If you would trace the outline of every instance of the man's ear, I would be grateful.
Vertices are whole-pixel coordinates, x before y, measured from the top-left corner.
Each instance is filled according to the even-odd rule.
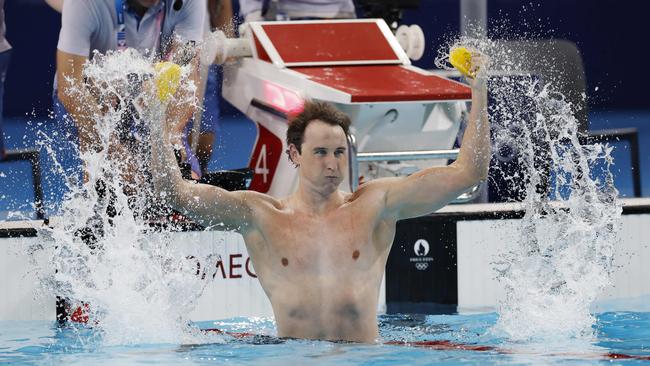
[[[289,155],[291,160],[293,164],[297,167],[300,165],[300,161],[301,155],[297,148],[294,144],[290,144],[289,147]]]

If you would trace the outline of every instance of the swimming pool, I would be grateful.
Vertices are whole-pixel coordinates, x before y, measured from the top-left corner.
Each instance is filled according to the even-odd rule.
[[[185,363],[219,362],[261,364],[329,363],[334,364],[528,363],[593,362],[624,359],[640,361],[650,360],[647,350],[648,313],[603,313],[598,316],[593,335],[588,306],[610,282],[618,229],[624,222],[609,168],[609,150],[601,146],[582,146],[571,106],[550,87],[540,88],[534,76],[520,79],[521,85],[514,88],[510,79],[497,80],[495,103],[501,115],[510,116],[494,127],[500,146],[515,146],[522,154],[522,168],[528,178],[520,179],[517,171],[511,176],[529,184],[525,187],[529,195],[516,230],[506,232],[504,217],[499,217],[499,232],[509,237],[496,241],[472,223],[461,222],[450,235],[455,241],[434,246],[447,252],[451,263],[438,263],[443,256],[435,255],[425,258],[438,239],[399,240],[393,247],[403,253],[411,270],[423,272],[432,267],[447,269],[451,286],[444,282],[437,293],[430,285],[441,276],[430,274],[422,289],[398,288],[414,296],[401,299],[403,304],[411,304],[414,297],[421,303],[484,307],[497,299],[498,291],[467,291],[467,284],[486,288],[485,284],[462,275],[496,271],[505,285],[507,304],[498,320],[496,314],[431,316],[391,315],[379,317],[383,342],[377,345],[277,339],[271,318],[229,318],[223,315],[196,318],[189,316],[194,297],[207,287],[220,301],[235,298],[246,304],[252,303],[250,293],[241,296],[208,288],[210,279],[216,282],[238,281],[245,273],[252,284],[256,274],[242,250],[221,257],[220,248],[235,244],[244,247],[241,237],[229,243],[195,239],[193,243],[211,243],[217,247],[201,256],[166,249],[180,247],[165,233],[163,241],[148,235],[147,223],[139,221],[139,209],[130,216],[119,181],[105,174],[124,168],[97,157],[88,160],[107,163],[87,167],[113,186],[125,209],[121,215],[102,217],[102,254],[91,253],[97,246],[75,240],[78,226],[87,227],[106,211],[92,203],[84,193],[98,191],[89,185],[85,191],[71,184],[74,195],[64,202],[63,225],[36,229],[34,235],[53,238],[11,249],[19,253],[27,252],[59,260],[39,265],[36,270],[52,294],[83,300],[103,315],[96,329],[77,327],[58,329],[52,322],[0,321],[0,362],[76,364]],[[563,200],[557,205],[550,204],[544,190],[536,189],[537,183],[548,182],[538,170],[540,156],[552,163],[555,180],[554,198]],[[225,318],[230,320],[197,323],[202,329],[165,338],[160,330],[175,321],[185,328],[185,316],[194,320]],[[16,313],[29,309],[28,303],[14,294],[25,293],[19,281],[7,281],[12,291],[6,291]],[[592,162],[605,161],[605,180],[590,179]],[[515,337],[504,337],[492,330],[505,320]],[[499,253],[491,244],[510,244],[495,261],[489,257]],[[443,303],[423,296],[434,293],[447,295]],[[641,284],[646,276],[628,276],[632,281],[615,282]],[[98,80],[113,80],[102,70],[96,70]],[[527,121],[530,103],[540,112]],[[550,131],[542,142],[531,132]],[[550,157],[538,152],[552,145]],[[220,303],[206,300],[210,309],[218,308]],[[162,116],[164,109],[158,108],[152,116]],[[547,336],[530,340],[526,335],[536,336],[541,333]],[[103,141],[108,152],[110,132]],[[490,255],[478,254],[478,249],[487,249]],[[479,259],[481,267],[465,259]],[[482,234],[468,239],[463,233]],[[632,290],[645,295],[639,285]],[[478,238],[474,246],[464,244]],[[644,242],[628,240],[640,247]],[[18,277],[18,270],[8,276]],[[390,274],[404,271],[386,270]],[[494,279],[490,274],[479,277]]]
[[[206,333],[199,344],[135,344],[110,346],[103,344],[101,336],[88,328],[57,328],[53,322],[39,321],[0,321],[0,363],[25,364],[43,363],[48,364],[193,364],[211,363],[280,365],[312,363],[330,365],[363,364],[383,365],[404,364],[414,365],[471,363],[476,364],[521,364],[560,363],[564,364],[605,363],[636,363],[650,360],[650,313],[630,312],[609,312],[597,314],[596,338],[588,340],[570,339],[558,339],[556,343],[548,340],[510,343],[490,330],[498,318],[495,313],[467,315],[383,315],[379,317],[381,337],[389,344],[367,345],[318,341],[279,339],[275,337],[275,325],[270,318],[238,318],[196,323],[202,329],[217,328],[232,335]]]

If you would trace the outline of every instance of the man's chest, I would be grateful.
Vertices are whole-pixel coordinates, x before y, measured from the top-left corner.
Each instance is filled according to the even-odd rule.
[[[297,215],[287,215],[269,225],[263,233],[266,248],[272,248],[266,252],[264,262],[268,261],[271,266],[282,271],[290,271],[294,273],[314,274],[334,270],[351,270],[365,268],[376,259],[378,254],[374,239],[375,224],[371,218],[359,214],[355,215],[345,213],[337,216],[321,217],[308,217]]]

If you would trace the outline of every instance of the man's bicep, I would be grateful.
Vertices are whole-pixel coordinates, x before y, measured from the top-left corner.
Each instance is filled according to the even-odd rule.
[[[57,82],[60,96],[63,99],[68,99],[65,97],[72,97],[71,94],[75,87],[81,87],[83,84],[83,67],[87,60],[87,57],[71,54],[57,49],[57,55],[56,59],[57,67]]]
[[[87,57],[69,53],[61,50],[57,49],[56,57],[57,63],[57,72],[66,76],[73,76],[79,78],[81,78],[83,70],[83,66],[88,59]]]
[[[399,220],[429,214],[444,206],[460,194],[466,189],[462,172],[452,166],[432,167],[403,178],[392,179],[386,189],[386,196],[385,213]]]
[[[214,186],[203,184],[198,184],[184,181],[182,187],[177,194],[175,207],[190,218],[205,227],[222,226],[229,229],[239,230],[246,226],[250,226],[252,222],[252,214],[251,205],[254,200],[246,191],[235,191],[231,192]]]

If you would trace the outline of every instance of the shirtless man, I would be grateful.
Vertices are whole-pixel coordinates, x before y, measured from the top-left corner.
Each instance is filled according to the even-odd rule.
[[[303,112],[291,121],[287,134],[288,155],[298,171],[299,181],[297,191],[288,197],[279,199],[254,191],[226,191],[216,187],[192,183],[182,179],[169,144],[171,128],[167,126],[152,134],[155,160],[154,173],[157,188],[170,205],[206,227],[222,223],[228,228],[242,234],[260,282],[272,305],[280,337],[373,342],[378,340],[377,305],[382,277],[393,240],[397,221],[429,214],[440,208],[482,180],[486,179],[490,157],[490,141],[487,114],[487,90],[484,80],[472,80],[472,108],[458,159],[449,166],[427,168],[408,177],[378,179],[366,183],[354,193],[347,193],[338,189],[348,169],[347,135],[350,119],[331,105],[318,102],[308,102]]]

